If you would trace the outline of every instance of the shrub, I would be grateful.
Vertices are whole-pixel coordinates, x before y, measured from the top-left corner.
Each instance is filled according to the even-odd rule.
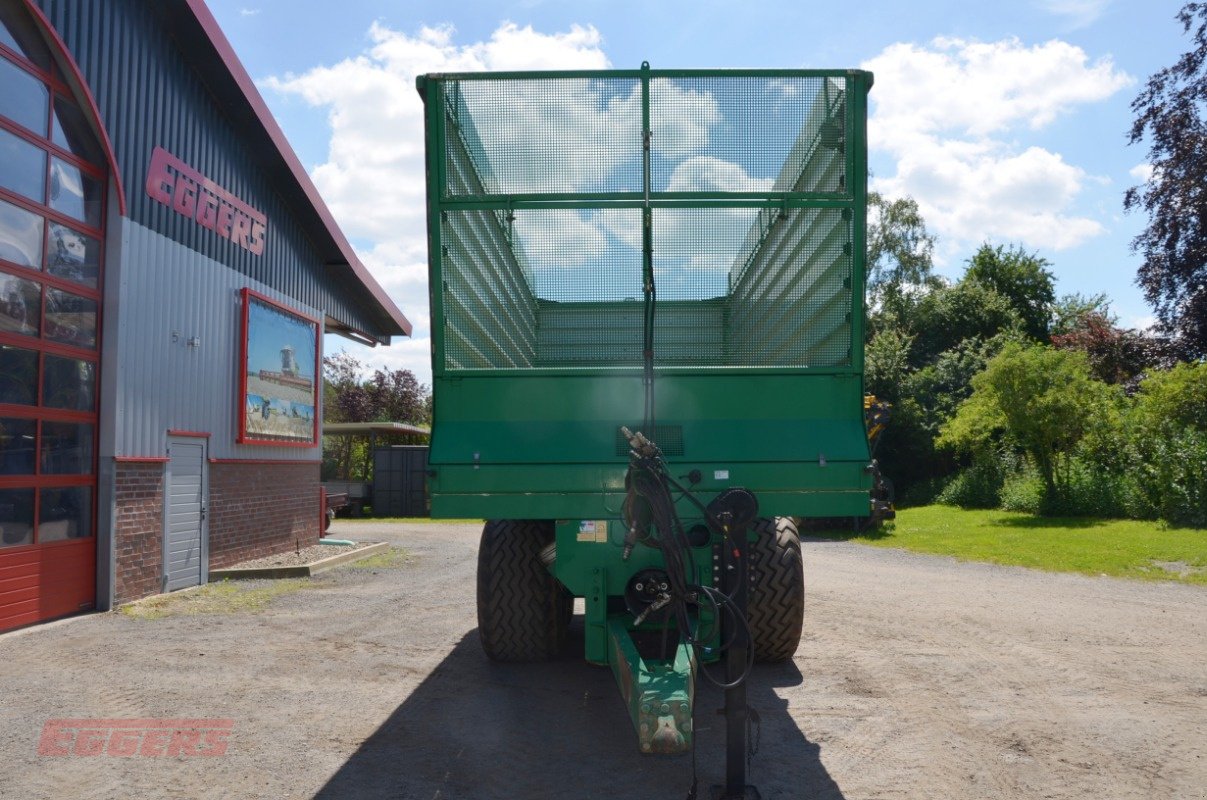
[[[936,499],[938,503],[966,508],[996,508],[1000,501],[1000,494],[1005,478],[1005,471],[999,458],[994,455],[986,455],[975,459],[971,466],[961,471],[947,483]]]

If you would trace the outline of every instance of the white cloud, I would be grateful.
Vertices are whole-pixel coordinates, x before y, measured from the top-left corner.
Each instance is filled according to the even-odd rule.
[[[1153,165],[1149,163],[1140,163],[1129,170],[1129,175],[1138,181],[1144,183],[1148,182],[1153,177],[1154,171]]]
[[[1028,47],[1015,38],[990,43],[939,37],[926,46],[894,44],[863,66],[877,74],[868,137],[872,148],[889,153],[896,161],[896,174],[875,179],[873,187],[889,196],[911,195],[946,248],[975,245],[986,240],[1010,240],[1031,247],[1058,250],[1073,247],[1107,230],[1099,221],[1071,211],[1085,183],[1101,180],[1047,149],[1019,142],[1082,105],[1103,101],[1133,81],[1106,57],[1092,62],[1081,48],[1056,40]]]
[[[257,15],[260,13],[261,9],[257,8],[241,8],[239,12],[242,17],[249,17]]]
[[[1037,0],[1036,5],[1043,10],[1066,19],[1073,28],[1079,28],[1086,27],[1098,20],[1110,5],[1111,0]]]
[[[502,24],[488,40],[457,45],[452,27],[427,27],[412,36],[376,23],[368,30],[369,46],[364,53],[337,63],[262,81],[264,88],[304,99],[310,105],[327,109],[331,138],[326,161],[311,170],[312,177],[343,230],[354,240],[373,242],[372,249],[359,251],[366,265],[416,326],[412,339],[396,339],[392,347],[369,349],[338,339],[328,343],[328,349],[344,347],[372,366],[411,369],[424,382],[430,382],[425,210],[423,104],[415,88],[415,77],[423,73],[544,69],[596,69],[609,67],[598,30],[575,25],[560,33],[546,34],[510,23]]]

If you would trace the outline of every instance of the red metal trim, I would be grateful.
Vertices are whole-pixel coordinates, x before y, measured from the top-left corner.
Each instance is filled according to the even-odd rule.
[[[30,552],[45,548],[79,546],[89,542],[95,543],[96,537],[92,536],[63,539],[40,543],[36,542],[24,545],[6,546],[0,549],[0,557]]]
[[[103,299],[101,292],[97,290],[61,277],[55,276],[37,268],[23,266],[0,258],[0,271],[24,279],[34,281],[99,302]]]
[[[255,290],[246,287],[241,290],[243,302],[239,368],[240,372],[239,393],[237,400],[237,412],[239,424],[236,442],[240,444],[285,447],[318,447],[320,443],[319,430],[319,391],[321,383],[321,339],[323,332],[323,324],[320,320],[283,304]],[[247,392],[249,325],[250,304],[253,298],[312,324],[315,329],[315,369],[312,396],[314,410],[311,442],[302,442],[257,439],[249,438],[246,429],[247,415],[246,402]]]
[[[215,458],[208,458],[209,464],[230,465],[277,465],[290,466],[309,465],[318,466],[322,463],[319,459],[307,460],[265,459]]]
[[[326,529],[327,505],[327,493],[325,487],[319,486],[320,498],[320,510],[319,529],[320,537],[322,537]]]
[[[170,436],[203,438],[211,438],[211,433],[207,432],[203,432],[182,430],[168,429],[166,433]]]
[[[0,43],[0,53],[37,78],[68,95],[72,93],[71,87],[66,85],[58,75],[45,70],[30,60],[22,53]]]
[[[45,339],[41,339],[30,335],[7,332],[0,332],[0,344],[5,344],[37,352],[45,352],[56,355],[90,361],[99,361],[99,354],[97,348],[85,348]]]
[[[413,327],[394,302],[363,265],[336,222],[245,69],[203,0],[187,0],[187,4],[276,148],[300,187],[326,227],[328,234],[335,243],[358,279],[370,292],[390,318],[400,327],[406,337],[411,335]]]
[[[6,118],[0,117],[0,128],[44,150],[48,150],[50,154],[80,169],[96,179],[103,181],[106,175],[105,167],[96,165],[59,146],[50,138],[22,126]],[[48,92],[53,100],[54,94]]]
[[[97,423],[97,416],[96,412],[71,410],[29,405],[0,404],[0,417],[44,420],[48,422],[87,423]]]
[[[75,228],[95,238],[104,239],[106,234],[102,228],[90,226],[86,223],[68,215],[63,214],[46,205],[22,195],[0,187],[0,198],[11,204],[16,205],[32,213],[47,217],[52,221]],[[46,172],[49,174],[49,165]]]
[[[169,457],[153,456],[114,456],[113,460],[118,463],[166,463],[170,461]]]
[[[127,215],[126,197],[113,147],[94,98],[87,82],[63,40],[42,11],[34,4],[33,0],[24,0],[24,4],[29,12],[41,26],[44,34],[51,40],[52,47],[64,61],[78,85],[78,91],[86,102],[80,104],[86,115],[90,113],[102,146],[117,193],[119,213],[122,217]],[[71,87],[66,87],[68,96],[78,95]],[[191,5],[196,0],[189,0]]]

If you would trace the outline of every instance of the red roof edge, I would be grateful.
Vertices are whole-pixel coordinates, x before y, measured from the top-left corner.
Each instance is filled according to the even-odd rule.
[[[126,195],[110,138],[104,125],[88,83],[84,78],[79,67],[57,31],[39,7],[31,0],[25,0],[24,6],[36,20],[42,31],[52,39],[53,47],[69,68],[79,91],[86,102],[85,112],[91,116],[97,130],[117,195],[119,215],[127,216]]]
[[[364,266],[336,223],[323,199],[296,155],[252,80],[241,63],[204,0],[187,0],[187,4],[220,57],[309,201],[323,222],[330,236],[357,277],[407,337],[412,334],[412,324]]]

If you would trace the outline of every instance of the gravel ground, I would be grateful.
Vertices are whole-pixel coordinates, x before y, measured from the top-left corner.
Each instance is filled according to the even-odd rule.
[[[542,798],[683,798],[688,785],[689,759],[641,757],[609,670],[581,662],[581,631],[560,661],[542,665],[492,666],[481,654],[475,630],[473,583],[477,528],[457,525],[339,525],[330,533],[387,540],[407,548],[410,557],[336,569],[255,612],[135,619],[119,613],[95,615],[0,636],[5,678],[0,701],[0,797],[9,798]],[[807,630],[794,662],[755,671],[749,694],[762,719],[761,746],[750,771],[764,798],[1207,798],[1207,590],[1198,587],[1052,574],[981,565],[844,543],[806,542]],[[46,719],[86,717],[226,718],[233,721],[227,753],[220,757],[38,756],[36,747]],[[723,772],[718,694],[701,688],[698,705],[702,797]]]
[[[304,566],[328,558],[348,552],[365,548],[377,542],[370,541],[359,541],[352,545],[336,545],[316,544],[294,551],[241,562],[225,569],[252,569],[288,566]]]

